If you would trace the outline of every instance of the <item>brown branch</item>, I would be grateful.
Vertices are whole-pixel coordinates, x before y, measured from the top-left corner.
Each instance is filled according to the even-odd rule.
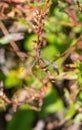
[[[74,22],[76,23],[70,22],[66,22],[54,21],[49,21],[53,24],[55,24],[65,26],[74,27],[78,27],[76,26],[81,27],[82,25],[82,23],[78,23]]]
[[[11,102],[5,94],[4,93],[1,97],[0,95],[0,99],[2,99],[7,105],[10,104],[11,104]]]
[[[82,8],[79,1],[77,0],[76,1],[77,5],[80,12],[81,14],[82,12]]]
[[[27,54],[23,52],[20,52],[20,50],[14,41],[11,41],[10,44],[14,51],[15,51],[17,55],[20,59],[23,58],[27,57]],[[9,33],[2,21],[0,19],[0,27],[2,31],[4,34],[5,35],[9,34]]]
[[[69,47],[63,54],[64,57],[60,65],[61,66],[71,53],[72,53],[76,50],[79,45],[81,40],[82,40],[82,35],[79,36],[81,37],[79,37],[74,45]]]

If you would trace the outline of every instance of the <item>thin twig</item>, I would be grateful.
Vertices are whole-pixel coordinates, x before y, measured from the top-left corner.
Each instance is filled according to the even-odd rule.
[[[11,41],[10,44],[13,49],[16,53],[17,55],[20,59],[23,58],[27,57],[27,54],[23,52],[20,52],[20,50],[14,41]],[[4,34],[4,35],[8,35],[9,33],[2,21],[0,19],[0,27],[2,31]]]
[[[69,47],[63,54],[64,57],[60,65],[61,66],[71,53],[73,53],[77,48],[79,44],[82,39],[82,35],[79,36],[81,37],[79,37],[74,45]],[[60,55],[60,57],[61,57],[61,56]]]
[[[74,22],[76,23],[70,22],[66,22],[54,21],[49,21],[53,24],[54,24],[66,26],[73,27],[78,27],[76,26],[81,27],[82,25],[82,23],[78,23]]]

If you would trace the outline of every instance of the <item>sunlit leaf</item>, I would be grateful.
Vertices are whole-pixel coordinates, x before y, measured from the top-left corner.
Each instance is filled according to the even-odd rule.
[[[76,116],[74,120],[74,122],[77,122],[82,121],[82,113],[80,113],[77,115]]]

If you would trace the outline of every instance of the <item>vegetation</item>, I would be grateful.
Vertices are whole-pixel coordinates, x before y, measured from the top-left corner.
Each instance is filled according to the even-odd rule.
[[[82,89],[82,28],[82,0],[4,0],[0,2],[0,12],[1,10],[0,17],[0,130],[60,130],[81,130],[82,124]]]

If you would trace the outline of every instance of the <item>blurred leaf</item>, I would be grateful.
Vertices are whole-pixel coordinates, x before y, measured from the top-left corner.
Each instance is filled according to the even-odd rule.
[[[0,39],[0,44],[4,44],[3,45],[8,43],[12,41],[16,41],[20,40],[24,38],[23,33],[11,33],[13,34],[9,34],[1,38]]]
[[[77,75],[74,71],[70,71],[68,72],[63,72],[56,76],[55,78],[58,80],[64,80],[62,79],[72,80],[77,79]]]
[[[10,88],[14,87],[18,85],[18,87],[21,82],[18,78],[14,77],[8,77],[5,81],[5,86],[6,88]]]
[[[82,121],[82,113],[80,113],[77,115],[76,116],[74,120],[75,123],[76,121],[76,123],[80,121]]]
[[[27,36],[24,42],[24,45],[26,50],[33,51],[32,49],[34,49],[32,48],[36,46],[36,43],[33,41],[37,40],[37,35],[33,34],[31,35],[28,37]]]
[[[62,7],[61,7],[59,8],[57,8],[54,10],[55,18],[54,16],[55,21],[57,18],[58,21],[62,21],[67,22],[69,21],[69,17],[68,17],[67,13],[65,13],[62,9]],[[61,12],[60,9],[61,8]],[[65,7],[66,7],[66,6],[65,5]]]
[[[9,122],[8,122],[6,130],[32,130],[32,127],[33,123],[32,125],[34,118],[34,112],[30,110],[23,110],[16,112],[13,117],[13,119]]]
[[[55,88],[54,86],[54,88],[50,86],[49,87],[47,91],[46,97],[44,99],[43,106],[41,112],[39,114],[41,118],[45,118],[48,114],[56,112],[63,110],[63,104],[60,98],[59,97],[59,96]]]
[[[14,71],[12,70],[9,75],[5,80],[5,86],[6,88],[10,88],[14,87],[18,85],[18,87],[21,83],[21,79],[19,79],[18,75],[18,71]]]
[[[70,104],[70,108],[69,109],[66,113],[65,118],[68,119],[72,118],[76,112],[76,104]]]
[[[82,90],[79,94],[77,99],[79,100],[77,101],[82,101]]]
[[[59,52],[53,47],[55,46],[48,46],[42,50],[42,56],[47,59],[51,59],[50,60],[54,59],[55,55],[55,53]]]
[[[65,118],[68,119],[69,119],[75,114],[76,110],[75,109],[72,109],[68,110],[68,112],[66,114]]]
[[[70,100],[70,94],[68,90],[68,89],[65,88],[64,90],[66,99],[69,100]]]

